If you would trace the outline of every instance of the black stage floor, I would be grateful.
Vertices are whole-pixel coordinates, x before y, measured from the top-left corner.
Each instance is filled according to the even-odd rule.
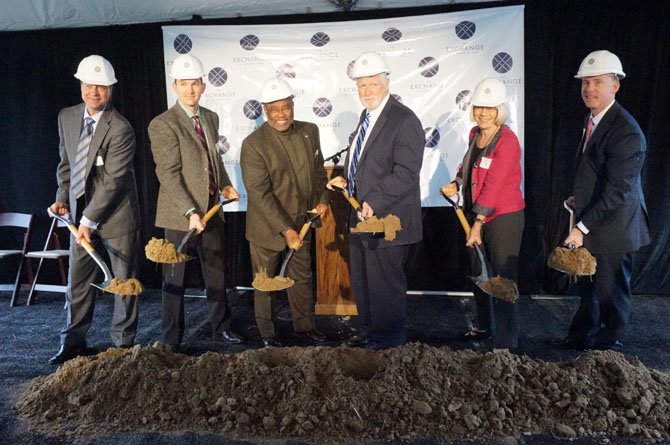
[[[53,373],[57,369],[47,361],[59,348],[58,332],[65,320],[63,294],[41,293],[33,306],[9,307],[9,293],[2,292],[0,298],[0,444],[60,444],[65,442],[27,432],[12,405],[22,389],[32,378]],[[469,297],[423,296],[409,295],[408,300],[408,341],[417,341],[437,346],[446,345],[453,349],[482,348],[479,344],[463,340],[462,335],[467,329],[471,314]],[[575,297],[525,296],[520,299],[522,330],[519,352],[533,358],[556,362],[573,360],[579,352],[559,350],[548,345],[547,340],[565,335],[570,318],[579,303]],[[635,296],[630,328],[625,341],[624,354],[637,356],[647,367],[669,372],[670,368],[670,298],[659,296]],[[212,341],[205,299],[196,297],[186,299],[187,330],[184,343],[187,353],[195,355],[207,351],[233,353],[262,346],[254,323],[251,293],[244,291],[234,291],[230,299],[233,312],[233,328],[249,340],[243,345],[229,346]],[[119,433],[111,436],[74,442],[81,444],[244,444],[253,442],[236,441],[208,433],[184,432],[180,433]],[[151,344],[160,339],[160,291],[150,289],[141,296],[138,343]],[[89,347],[102,350],[112,347],[108,332],[112,310],[112,299],[99,297],[94,323],[88,335]],[[352,334],[355,324],[355,317],[317,316],[317,327],[330,337],[332,346],[337,346]],[[279,296],[278,333],[287,345],[296,345],[285,297]],[[517,444],[557,444],[568,442],[548,435],[518,437]],[[584,444],[630,444],[647,442],[625,438],[593,439],[585,438],[570,442]],[[268,440],[260,443],[304,444],[309,442]],[[448,443],[491,444],[500,442],[488,441],[453,441]],[[422,444],[445,443],[438,438],[418,442]],[[367,444],[389,444],[394,442],[376,441]],[[25,291],[20,299],[25,302]]]

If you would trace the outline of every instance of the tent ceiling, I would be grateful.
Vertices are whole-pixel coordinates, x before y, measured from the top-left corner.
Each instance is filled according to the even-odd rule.
[[[448,5],[458,3],[477,3],[481,0],[388,0],[310,0],[298,1],[276,0],[89,0],[0,0],[0,31],[10,31],[76,27],[82,27],[190,20],[195,15],[206,19],[296,14],[339,12],[347,10],[356,11],[441,5]]]

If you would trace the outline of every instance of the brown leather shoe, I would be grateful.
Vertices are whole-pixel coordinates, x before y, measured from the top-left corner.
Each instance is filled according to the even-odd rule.
[[[59,351],[54,356],[49,359],[49,364],[61,364],[67,361],[77,357],[81,355],[85,355],[86,351],[86,346],[68,346],[62,345]]]

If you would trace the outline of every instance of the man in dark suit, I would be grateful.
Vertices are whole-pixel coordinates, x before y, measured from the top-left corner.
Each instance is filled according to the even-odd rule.
[[[61,215],[71,213],[79,231],[70,246],[70,255],[67,300],[67,323],[61,331],[61,349],[49,361],[53,364],[59,364],[86,352],[86,334],[92,323],[96,290],[90,284],[98,281],[99,269],[95,262],[79,244],[83,237],[97,248],[104,248],[109,255],[114,276],[124,280],[136,277],[138,264],[139,212],[133,161],[135,150],[135,133],[129,122],[111,106],[112,86],[117,82],[113,68],[107,60],[97,55],[90,55],[80,62],[75,77],[80,80],[81,95],[84,103],[61,110],[58,118],[60,162],[57,170],[58,186],[56,201],[51,207],[52,212]],[[134,343],[137,326],[137,297],[115,295],[114,313],[110,333],[116,347],[130,347]]]
[[[287,291],[296,336],[318,343],[326,340],[326,336],[315,328],[311,262],[311,235],[309,231],[301,241],[298,233],[306,219],[307,211],[313,209],[322,217],[328,212],[326,185],[327,180],[317,126],[311,123],[294,120],[293,92],[286,81],[276,78],[264,83],[260,98],[267,121],[243,140],[241,154],[241,170],[248,197],[246,224],[246,236],[250,244],[250,253],[254,274],[264,271],[271,277],[276,273],[282,253],[289,247],[299,247],[288,264],[285,274],[296,282]],[[281,340],[276,336],[273,318],[273,292],[266,292],[254,289],[254,299],[256,322],[265,347],[283,346]]]
[[[375,350],[404,344],[406,340],[405,328],[407,283],[404,268],[410,246],[422,240],[422,226],[419,175],[422,163],[425,138],[421,123],[415,114],[389,94],[389,72],[385,60],[376,53],[364,53],[355,60],[350,75],[356,80],[359,97],[365,108],[362,112],[356,134],[345,161],[346,178],[335,177],[327,184],[347,188],[362,204],[362,211],[351,213],[350,226],[375,215],[381,218],[393,214],[400,219],[402,229],[391,242],[378,235],[357,234],[349,236],[352,288],[357,304],[359,333],[347,342],[352,346],[367,346]]]
[[[172,65],[170,76],[174,79],[173,89],[179,99],[175,105],[152,120],[148,129],[160,187],[157,205],[156,226],[164,228],[167,241],[177,245],[189,230],[194,229],[199,236],[193,236],[185,251],[192,252],[198,256],[206,289],[206,295],[214,338],[233,344],[242,343],[242,337],[230,329],[231,313],[228,303],[224,275],[223,210],[205,224],[200,219],[217,202],[221,193],[227,199],[239,199],[239,194],[232,185],[216,148],[219,120],[217,114],[198,104],[206,86],[201,78],[205,73],[200,60],[191,54],[185,54],[176,58]],[[185,263],[163,265],[162,306],[161,321],[162,341],[174,348],[180,348],[184,333],[184,281]]]
[[[625,75],[618,57],[608,51],[594,51],[584,59],[575,78],[581,79],[582,98],[590,113],[585,122],[585,130],[578,150],[578,163],[573,189],[569,202],[573,204],[578,223],[565,240],[564,245],[585,246],[598,261],[595,276],[580,278],[580,306],[573,318],[567,337],[559,345],[576,348],[623,349],[622,341],[631,310],[630,279],[634,252],[651,241],[645,201],[641,184],[641,173],[645,159],[646,144],[644,135],[634,118],[614,99]]]

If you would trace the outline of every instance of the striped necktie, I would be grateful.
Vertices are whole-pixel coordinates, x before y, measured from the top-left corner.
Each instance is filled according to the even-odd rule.
[[[84,194],[85,190],[86,169],[89,151],[93,133],[93,124],[96,122],[91,118],[87,116],[84,120],[84,127],[82,130],[76,154],[74,166],[71,173],[71,187],[76,199],[80,198]]]
[[[362,124],[360,130],[356,143],[356,145],[351,161],[349,168],[348,180],[348,184],[349,192],[350,196],[354,196],[355,186],[355,177],[360,158],[361,153],[365,136],[369,124],[370,116],[370,112],[366,113],[366,114]]]
[[[193,118],[195,122],[195,130],[198,136],[207,155],[208,163],[208,190],[210,195],[215,195],[217,191],[217,187],[212,168],[211,163],[209,159],[209,151],[208,146],[205,135],[198,116],[194,114]]]

